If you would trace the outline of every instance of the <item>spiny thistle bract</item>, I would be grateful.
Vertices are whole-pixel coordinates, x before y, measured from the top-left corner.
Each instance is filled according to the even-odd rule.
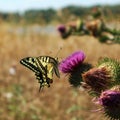
[[[85,59],[85,55],[84,52],[80,51],[76,51],[78,52],[75,52],[62,61],[59,66],[60,71],[66,74],[69,74],[69,80],[70,84],[71,84],[75,87],[80,86],[81,83],[80,82],[82,81],[82,77],[81,74],[85,71],[86,71],[91,68],[91,65],[89,64],[83,63],[84,59]]]
[[[103,109],[102,108],[104,115],[109,118],[111,119],[109,120],[120,120],[120,89],[119,91],[120,87],[120,85],[118,90],[118,85],[115,89],[114,87],[114,90],[110,89],[111,90],[107,90],[101,93],[100,97],[97,99],[97,104],[101,105]]]
[[[97,95],[100,95],[102,91],[106,90],[114,86],[115,85],[116,85],[120,84],[120,63],[116,60],[109,58],[105,58],[101,59],[98,63],[98,64],[96,68],[93,68],[83,74],[82,75],[83,80],[89,87],[90,85],[90,93],[93,93]]]
[[[81,85],[81,82],[83,82],[82,77],[83,72],[88,71],[91,67],[92,69],[92,65],[87,63],[83,63],[80,65],[72,72],[71,73],[69,77],[69,83],[75,87],[77,87]]]

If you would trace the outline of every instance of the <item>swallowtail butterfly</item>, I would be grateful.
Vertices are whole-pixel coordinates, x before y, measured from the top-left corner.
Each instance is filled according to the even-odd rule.
[[[39,92],[44,86],[46,86],[50,87],[50,85],[53,81],[53,73],[55,73],[57,77],[60,77],[60,74],[58,68],[58,60],[59,59],[48,56],[41,56],[37,57],[27,57],[20,60],[20,63],[27,67],[35,73],[36,77],[37,80],[38,78],[38,81],[40,84]]]

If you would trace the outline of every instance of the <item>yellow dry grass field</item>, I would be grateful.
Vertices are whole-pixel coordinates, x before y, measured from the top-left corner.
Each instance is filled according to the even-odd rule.
[[[98,108],[91,102],[92,98],[84,91],[78,90],[80,89],[75,89],[71,87],[68,81],[68,76],[61,74],[60,80],[54,75],[53,83],[50,88],[45,87],[40,93],[39,90],[39,84],[35,77],[34,73],[20,64],[19,61],[23,58],[28,56],[32,56],[34,57],[43,55],[47,55],[55,57],[57,52],[61,47],[62,49],[58,55],[59,61],[60,61],[72,53],[76,51],[81,50],[85,52],[86,56],[85,62],[90,63],[95,66],[99,58],[104,57],[109,57],[114,58],[120,60],[120,44],[103,44],[99,42],[96,38],[89,36],[84,36],[80,37],[76,36],[72,36],[65,40],[62,39],[57,32],[50,34],[41,34],[40,32],[26,31],[22,33],[17,33],[16,31],[12,32],[11,29],[16,29],[16,26],[12,26],[5,24],[1,24],[0,35],[0,120],[106,120],[101,111],[95,112]]]

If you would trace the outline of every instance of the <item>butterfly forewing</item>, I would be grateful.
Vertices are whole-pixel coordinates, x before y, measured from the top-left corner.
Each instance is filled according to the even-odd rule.
[[[21,58],[20,63],[27,67],[34,72],[37,73],[39,72],[39,70],[35,62],[35,60],[36,58],[31,57],[27,57],[22,59]]]

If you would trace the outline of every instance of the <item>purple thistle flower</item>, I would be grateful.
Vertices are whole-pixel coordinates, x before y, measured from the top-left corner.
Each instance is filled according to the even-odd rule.
[[[62,34],[66,32],[66,27],[63,25],[59,25],[61,26],[58,26],[57,30]]]
[[[117,107],[119,105],[120,108],[120,92],[119,91],[109,90],[108,90],[103,92],[102,93],[99,99],[99,104],[100,104],[106,107],[112,107],[110,108],[114,107]]]
[[[63,25],[59,25],[61,26],[58,26],[57,30],[58,30],[62,38],[64,39],[70,36],[72,32],[70,27]]]
[[[114,90],[107,90],[103,92],[102,92],[100,97],[98,98],[98,102],[97,103],[101,105],[101,107],[102,105],[104,109],[104,113],[105,115],[113,120],[120,119],[120,91]]]
[[[80,51],[78,51],[74,53],[69,56],[64,60],[60,63],[59,68],[63,73],[70,73],[76,70],[76,68],[80,66],[84,60],[85,59],[85,55],[84,52]]]

